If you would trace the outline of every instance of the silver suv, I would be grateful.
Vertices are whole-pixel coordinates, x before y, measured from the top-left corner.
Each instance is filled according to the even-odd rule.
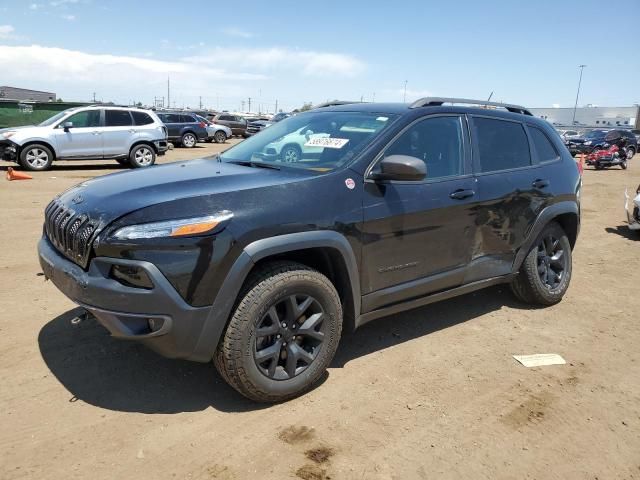
[[[114,159],[120,163],[135,168],[145,167],[153,165],[157,155],[163,155],[167,149],[167,129],[154,112],[149,110],[123,107],[89,106],[69,109],[59,113],[36,126],[17,127],[0,130],[0,158],[17,162],[27,170],[39,171],[49,169],[54,160],[95,159]]]

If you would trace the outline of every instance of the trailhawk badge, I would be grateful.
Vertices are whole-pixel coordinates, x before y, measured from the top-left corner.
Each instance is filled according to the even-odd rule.
[[[355,182],[352,178],[348,178],[345,180],[345,184],[348,189],[353,190],[355,187]]]

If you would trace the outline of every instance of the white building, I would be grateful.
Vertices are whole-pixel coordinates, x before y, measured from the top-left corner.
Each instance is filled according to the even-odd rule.
[[[581,127],[604,128],[640,128],[640,107],[637,105],[630,107],[580,107],[576,109],[575,116],[575,126]],[[573,120],[574,108],[530,108],[531,113],[535,116],[546,120],[556,126],[571,126]]]

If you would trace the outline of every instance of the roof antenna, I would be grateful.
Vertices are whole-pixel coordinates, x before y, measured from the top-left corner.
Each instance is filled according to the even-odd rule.
[[[488,101],[490,101],[494,93],[494,91],[492,91],[489,96],[487,100]]]

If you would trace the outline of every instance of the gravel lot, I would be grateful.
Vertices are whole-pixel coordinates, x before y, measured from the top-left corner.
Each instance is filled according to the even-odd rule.
[[[32,181],[8,182],[0,178],[1,225],[0,280],[3,289],[0,322],[0,479],[118,478],[188,479],[413,479],[472,478],[605,479],[640,478],[640,293],[640,235],[632,235],[623,224],[623,194],[625,187],[635,190],[640,181],[640,154],[626,170],[584,171],[582,231],[574,255],[573,282],[562,304],[546,309],[531,309],[516,302],[505,287],[498,287],[377,321],[344,338],[336,358],[323,384],[302,398],[274,406],[256,405],[239,396],[222,381],[212,365],[166,360],[136,344],[111,339],[104,328],[90,320],[74,325],[71,321],[79,310],[40,275],[36,252],[44,208],[53,195],[87,178],[123,169],[115,162],[61,162],[48,172],[36,173]],[[560,353],[568,365],[526,369],[511,358],[511,354]],[[159,163],[209,155],[228,146],[203,144],[197,148],[171,150]],[[0,163],[3,177],[8,163]]]

